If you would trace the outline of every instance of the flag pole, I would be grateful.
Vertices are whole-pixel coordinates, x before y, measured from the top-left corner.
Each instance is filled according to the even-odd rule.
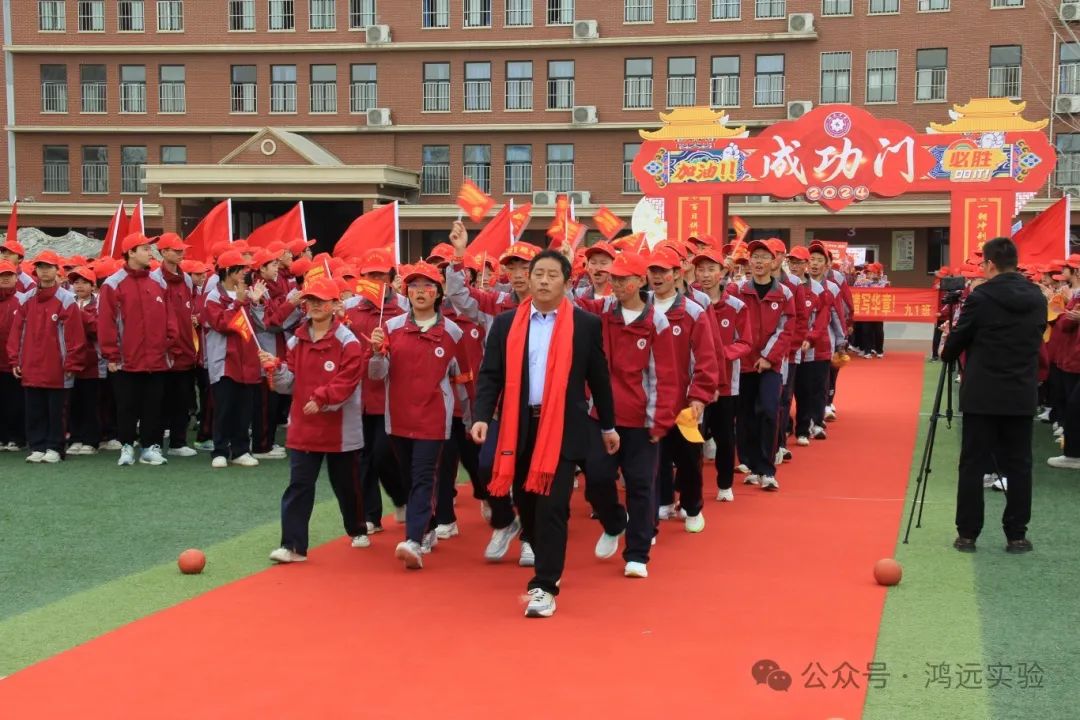
[[[485,289],[486,271],[486,257],[487,253],[486,248],[482,254],[481,261],[480,278],[479,289]]]

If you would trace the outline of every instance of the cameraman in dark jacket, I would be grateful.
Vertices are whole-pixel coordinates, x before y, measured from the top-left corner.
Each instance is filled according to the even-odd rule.
[[[1023,553],[1033,549],[1025,534],[1030,517],[1032,489],[1032,425],[1037,406],[1038,358],[1047,316],[1047,302],[1040,289],[1016,271],[1018,259],[1016,245],[1006,237],[992,239],[983,246],[983,268],[988,280],[972,291],[965,302],[958,321],[947,338],[940,358],[953,363],[965,352],[965,364],[958,405],[963,415],[956,520],[958,535],[953,547],[964,552],[973,552],[984,521],[983,478],[988,458],[998,475],[1008,478],[1006,505],[1002,520],[1008,552]]]

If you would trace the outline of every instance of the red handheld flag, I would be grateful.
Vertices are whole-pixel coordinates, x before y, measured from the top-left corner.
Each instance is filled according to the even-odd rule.
[[[509,206],[505,205],[487,224],[465,250],[469,256],[478,257],[486,253],[487,257],[498,258],[512,243],[513,228]]]
[[[366,278],[361,278],[357,282],[354,293],[366,299],[374,305],[380,306],[385,296],[385,284],[380,282],[373,281]]]
[[[139,233],[145,235],[145,225],[142,198],[140,197],[132,211],[131,215],[128,220],[126,232],[120,236],[120,240],[130,234]]]
[[[287,243],[297,238],[307,238],[302,200],[285,214],[260,226],[250,233],[247,239],[248,246],[265,248],[275,241]]]
[[[362,257],[372,250],[380,250],[391,254],[396,264],[400,263],[398,236],[399,223],[398,201],[378,207],[360,216],[349,226],[333,248],[333,256],[342,258]]]
[[[731,218],[731,225],[735,232],[735,242],[742,242],[752,229],[747,222],[739,216],[733,215]]]
[[[484,218],[497,202],[485,193],[469,179],[465,179],[462,185],[457,198],[457,205],[476,223]]]
[[[514,238],[512,239],[515,241],[520,238],[531,218],[532,207],[532,203],[526,203],[518,207],[513,207],[510,216]]]
[[[597,228],[606,239],[610,241],[613,238],[626,227],[626,223],[605,206],[600,206],[592,218],[596,224]]]
[[[124,210],[123,201],[121,201],[115,211],[104,237],[101,249],[99,253],[99,258],[111,258],[118,259],[122,257],[122,240],[127,235],[128,221],[127,216]]]
[[[1069,256],[1070,215],[1070,196],[1066,195],[1027,223],[1012,238],[1017,247],[1019,259],[1019,264],[1027,266],[1049,263],[1054,260],[1059,260]]]
[[[15,201],[12,205],[8,222],[6,240],[13,241],[17,241],[18,224],[17,215],[17,209],[18,201]]]
[[[251,341],[254,337],[254,330],[249,321],[245,312],[241,309],[228,324],[229,328],[237,332],[246,341]]]
[[[233,242],[231,210],[231,199],[227,199],[214,206],[185,239],[189,247],[185,254],[188,259],[205,261],[209,258],[211,247],[220,242]]]

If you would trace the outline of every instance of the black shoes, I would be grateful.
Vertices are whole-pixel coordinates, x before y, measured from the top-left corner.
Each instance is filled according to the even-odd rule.
[[[1030,552],[1033,550],[1033,545],[1029,540],[1025,539],[1009,540],[1006,547],[1006,553],[1019,554]]]
[[[971,553],[976,552],[976,540],[959,536],[954,540],[953,547],[960,552]]]

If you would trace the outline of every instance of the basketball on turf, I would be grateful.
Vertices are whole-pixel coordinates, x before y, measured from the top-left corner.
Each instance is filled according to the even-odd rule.
[[[878,584],[885,586],[894,586],[900,583],[902,576],[902,567],[897,561],[891,558],[883,558],[876,562],[874,568],[874,577]]]
[[[180,554],[178,560],[178,567],[183,574],[197,574],[201,573],[205,566],[206,562],[205,554],[200,550],[196,549],[187,549]]]

